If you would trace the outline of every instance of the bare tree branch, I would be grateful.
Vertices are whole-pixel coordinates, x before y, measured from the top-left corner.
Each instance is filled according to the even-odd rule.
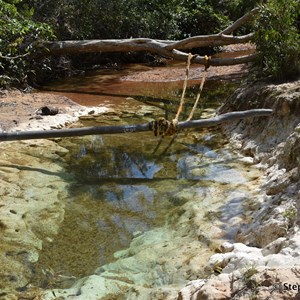
[[[40,49],[41,55],[61,55],[96,52],[131,52],[144,51],[170,58],[186,61],[188,54],[180,50],[183,50],[211,46],[211,47],[243,43],[247,43],[253,39],[254,33],[250,33],[242,36],[227,35],[229,34],[249,21],[257,12],[259,8],[255,8],[246,14],[231,25],[218,34],[196,36],[178,41],[162,40],[157,40],[149,38],[118,39],[96,40],[62,41],[45,42],[35,46]],[[250,54],[245,56],[230,58],[211,58],[209,64],[213,66],[241,64],[255,60],[256,54]],[[193,62],[202,64],[206,62],[204,56],[194,55]]]
[[[244,43],[248,42],[252,39],[254,34],[252,33],[242,36],[234,36],[222,34],[211,35],[197,36],[189,38],[176,42],[168,44],[168,45],[164,48],[168,50],[177,49],[188,49],[201,47],[212,46],[212,47],[216,46],[220,46],[232,44]]]
[[[259,9],[260,8],[256,7],[237,20],[231,25],[227,27],[227,28],[220,32],[220,34],[229,34],[231,33],[242,26],[253,18],[254,15],[258,13]]]
[[[14,56],[4,56],[0,54],[0,58],[2,59],[11,60],[22,58],[23,58],[30,55],[30,53],[25,53],[25,54]]]
[[[145,124],[128,125],[118,126],[98,126],[81,128],[77,128],[53,130],[48,130],[16,132],[9,132],[11,133],[4,132],[0,133],[0,141],[26,140],[31,139],[42,139],[64,137],[68,137],[90,135],[108,134],[127,133],[142,132],[147,131],[151,131],[150,122]],[[270,116],[272,113],[272,109],[251,109],[253,110],[238,111],[227,113],[217,116],[213,118],[187,121],[178,123],[178,129],[196,128],[200,128],[216,126],[226,122],[231,121],[252,117]]]

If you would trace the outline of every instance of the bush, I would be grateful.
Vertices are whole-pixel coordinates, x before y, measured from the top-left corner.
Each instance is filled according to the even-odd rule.
[[[36,63],[34,59],[30,57],[34,52],[33,42],[49,38],[53,36],[50,26],[46,24],[35,22],[32,20],[33,10],[28,8],[25,6],[19,11],[17,7],[20,1],[19,0],[9,1],[0,0],[0,86],[13,85],[25,83],[29,74],[35,72],[37,69],[46,67],[45,62]]]
[[[300,75],[300,46],[299,23],[300,4],[299,0],[271,0],[266,4],[260,6],[259,14],[255,24],[256,35],[255,36],[255,40],[259,54],[258,59],[256,63],[257,71],[261,73],[265,78],[267,76],[277,80],[290,79]]]
[[[230,21],[224,12],[223,7],[219,3],[221,1],[217,1],[218,3],[209,3],[214,1],[200,0],[179,0],[177,4],[175,12],[175,21],[177,28],[177,34],[174,38],[179,39],[186,38],[191,36],[217,33],[223,29],[228,25]]]

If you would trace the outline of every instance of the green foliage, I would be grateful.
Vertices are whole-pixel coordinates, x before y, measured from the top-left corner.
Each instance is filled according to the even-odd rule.
[[[0,0],[0,86],[4,86],[9,84],[13,84],[26,82],[28,74],[35,71],[38,67],[43,67],[43,63],[40,65],[36,64],[34,60],[29,58],[34,52],[33,42],[51,37],[52,37],[52,32],[49,25],[32,21],[33,9],[25,5],[18,9],[17,5],[21,5],[21,0],[4,1]]]
[[[231,20],[235,20],[243,16],[244,14],[252,9],[258,5],[260,1],[258,0],[224,0],[222,1],[223,7],[223,9],[226,14]]]
[[[167,39],[174,38],[178,39],[194,35],[216,33],[230,22],[228,7],[222,1],[216,0],[117,0],[103,1],[105,0],[71,0],[67,1],[59,0],[48,1],[40,0],[29,0],[28,3],[35,8],[35,18],[42,22],[52,23],[55,28],[57,35],[60,39],[83,39],[96,38],[100,39],[115,38],[145,37],[161,39]],[[245,0],[239,0],[239,3],[231,4],[230,9],[233,10],[242,3],[250,3]],[[238,8],[241,14],[243,9],[253,8],[249,5]],[[236,15],[232,14],[232,18],[236,19]],[[249,2],[253,4],[253,0]]]
[[[135,37],[148,37],[165,39],[174,29],[173,13],[172,14],[174,0],[163,1],[157,0],[112,0],[108,1],[100,0],[69,0],[71,1],[55,0],[46,2],[43,0],[31,0],[31,5],[35,6],[35,18],[40,21],[49,23],[53,25],[59,39],[109,39],[113,38],[117,39]]]
[[[43,71],[49,67],[49,59],[39,60],[33,58],[36,44],[40,41],[54,39],[54,32],[57,40],[84,39],[118,39],[136,37],[146,37],[160,39],[179,39],[191,36],[215,33],[220,31],[231,22],[235,20],[253,7],[257,1],[253,0],[132,0],[54,0],[47,1],[43,0],[0,0],[0,85],[22,83],[27,81],[28,77],[34,77],[38,74],[47,74]]]
[[[192,0],[179,0],[177,4],[175,12],[175,18],[177,26],[177,33],[175,37],[176,39],[186,38],[191,36],[208,34],[217,33],[229,23],[229,19],[224,12],[223,7],[219,3],[220,1],[193,0]]]
[[[282,213],[283,217],[287,219],[288,223],[287,226],[288,224],[288,229],[292,227],[297,219],[297,210],[294,208],[292,207],[287,209]]]
[[[300,41],[299,26],[300,2],[299,0],[269,0],[266,5],[261,5],[258,17],[255,24],[256,33],[255,40],[258,50],[260,54],[256,64],[259,73],[263,75],[264,77],[269,76],[277,80],[282,80],[291,78],[300,75]]]

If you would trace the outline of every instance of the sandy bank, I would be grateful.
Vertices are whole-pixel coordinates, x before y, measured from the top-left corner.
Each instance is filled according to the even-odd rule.
[[[0,95],[0,112],[1,116],[0,127],[0,131],[12,131],[35,130],[40,130],[65,127],[77,121],[80,116],[91,114],[100,114],[108,110],[105,106],[93,107],[88,107],[79,105],[73,101],[63,96],[44,93],[25,93],[15,90],[11,90],[9,91],[3,91]],[[58,108],[58,114],[54,115],[40,115],[40,109],[45,106]]]

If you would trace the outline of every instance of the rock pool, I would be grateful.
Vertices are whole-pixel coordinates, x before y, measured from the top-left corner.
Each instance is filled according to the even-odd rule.
[[[13,182],[17,182],[21,200],[26,207],[26,212],[20,213],[20,220],[25,236],[29,234],[31,239],[23,251],[4,249],[1,253],[24,268],[19,272],[27,273],[19,278],[8,269],[3,294],[10,284],[22,293],[34,293],[45,291],[43,299],[53,299],[59,296],[81,299],[102,299],[111,295],[125,295],[133,299],[156,299],[165,293],[165,299],[174,296],[187,281],[211,274],[212,270],[205,270],[207,259],[217,250],[220,243],[233,237],[247,217],[245,207],[249,207],[254,192],[250,186],[259,179],[259,171],[240,161],[238,155],[233,152],[218,130],[184,131],[173,140],[168,136],[161,141],[150,133],[134,133],[106,136],[96,136],[48,141],[11,143],[11,152],[3,153],[1,170],[8,192],[4,191],[2,201],[7,204]],[[162,115],[171,115],[179,103],[171,100],[178,94],[178,83],[164,93],[165,83],[156,98],[154,82],[145,90],[145,83],[134,83],[139,87],[134,90],[132,84],[127,84],[125,92],[121,83],[112,75],[105,77],[100,73],[92,76],[93,90],[82,92],[84,85],[91,81],[91,77],[80,83],[79,90],[73,82],[55,86],[59,93],[80,96],[83,102],[92,100],[94,104],[111,105],[112,110],[99,116],[89,116],[82,118],[78,126],[87,125],[128,124],[143,123]],[[223,101],[230,89],[231,83],[209,83],[197,116],[208,116]],[[104,87],[113,91],[109,97],[100,89]],[[190,87],[189,97],[192,102],[195,88]],[[9,235],[5,242],[13,245],[13,236]],[[39,202],[39,209],[33,209],[33,201]],[[13,149],[18,149],[18,156],[14,156]],[[118,106],[113,105],[117,97]]]

